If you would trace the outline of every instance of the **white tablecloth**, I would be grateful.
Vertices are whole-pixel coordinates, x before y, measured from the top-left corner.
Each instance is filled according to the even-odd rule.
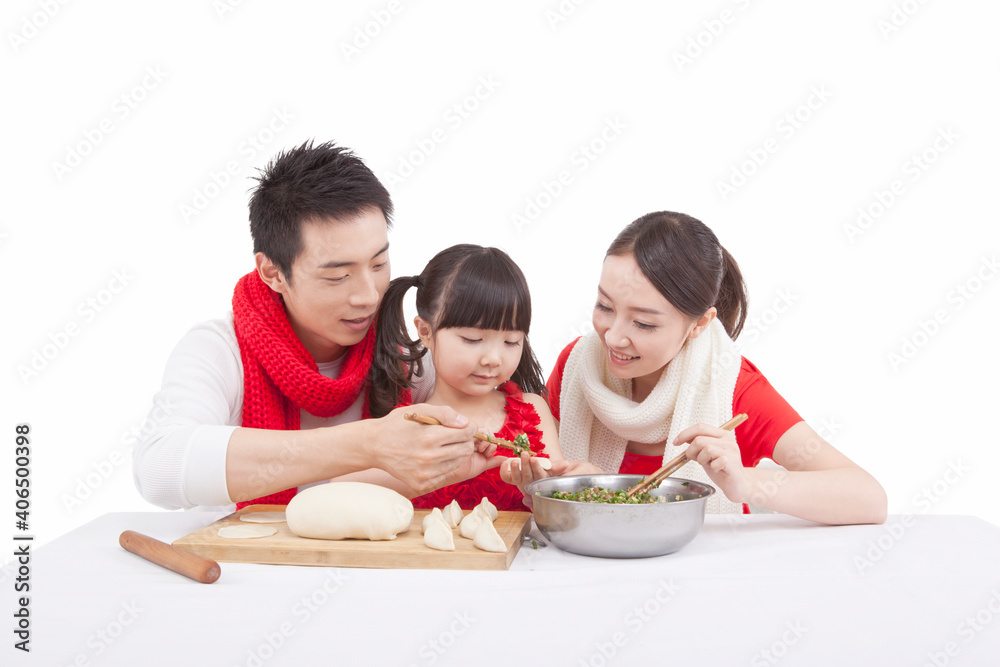
[[[128,528],[170,542],[222,516],[214,513],[111,513],[35,551],[31,565],[31,654],[15,650],[9,629],[2,664],[155,665],[494,665],[533,664],[601,667],[605,665],[778,665],[1000,665],[1000,528],[975,518],[958,516],[892,516],[885,526],[825,527],[783,516],[709,517],[698,538],[678,553],[653,559],[609,560],[570,555],[554,547],[522,549],[507,572],[484,572],[296,567],[222,563],[222,577],[212,585],[199,584],[147,562],[119,548],[118,535]],[[13,610],[16,599],[10,564],[3,574],[4,602]]]

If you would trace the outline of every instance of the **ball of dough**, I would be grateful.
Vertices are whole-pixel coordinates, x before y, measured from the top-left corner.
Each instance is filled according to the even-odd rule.
[[[395,491],[378,485],[356,482],[334,482],[307,488],[296,495],[286,507],[287,528],[300,537],[335,540],[351,538],[375,540],[395,539],[396,535],[407,530],[414,515],[414,509],[411,501]]]

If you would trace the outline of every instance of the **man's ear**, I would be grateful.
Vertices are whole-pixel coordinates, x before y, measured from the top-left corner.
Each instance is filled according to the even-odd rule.
[[[277,266],[262,251],[255,254],[255,260],[257,271],[263,282],[269,286],[274,291],[282,294],[286,292],[289,284],[287,279]]]
[[[414,319],[414,324],[418,334],[418,337],[423,345],[428,350],[433,350],[433,339],[431,327],[428,322],[418,315]]]
[[[717,309],[713,306],[708,309],[699,320],[697,320],[688,335],[689,338],[694,339],[701,335],[708,327],[717,314]]]

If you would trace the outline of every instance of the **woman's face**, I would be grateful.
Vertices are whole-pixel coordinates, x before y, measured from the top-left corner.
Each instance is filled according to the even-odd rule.
[[[597,300],[593,314],[593,325],[605,345],[609,370],[616,377],[624,379],[647,378],[657,380],[662,370],[678,353],[686,340],[698,336],[708,325],[716,311],[712,307],[701,319],[695,320],[676,309],[653,285],[642,273],[632,255],[606,257],[599,282]]]

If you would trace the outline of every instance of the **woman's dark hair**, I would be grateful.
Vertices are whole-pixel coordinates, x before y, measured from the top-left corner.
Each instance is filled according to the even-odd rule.
[[[349,150],[329,142],[316,145],[308,141],[301,145],[278,154],[261,170],[249,204],[250,227],[254,253],[261,252],[269,258],[291,282],[291,266],[302,249],[301,224],[315,220],[347,220],[371,208],[379,208],[390,226],[393,207],[389,193],[369,168]]]
[[[382,417],[396,406],[401,391],[411,387],[413,375],[422,373],[422,357],[428,352],[419,341],[410,339],[404,319],[403,298],[410,287],[417,287],[416,306],[418,315],[430,324],[432,332],[443,328],[468,327],[502,331],[522,331],[525,335],[520,363],[510,379],[526,393],[543,393],[544,387],[541,369],[528,341],[531,314],[530,293],[523,273],[506,253],[498,249],[469,244],[460,244],[441,251],[427,265],[419,276],[402,277],[392,280],[381,303],[377,321],[376,347],[370,375],[369,410],[373,417]]]
[[[712,306],[716,307],[718,317],[730,337],[735,340],[741,332],[746,318],[748,299],[746,287],[737,262],[719,242],[715,234],[702,222],[688,215],[672,212],[654,212],[643,216],[630,224],[619,234],[607,251],[608,256],[632,255],[643,274],[670,303],[683,313],[691,317],[699,318]]]

